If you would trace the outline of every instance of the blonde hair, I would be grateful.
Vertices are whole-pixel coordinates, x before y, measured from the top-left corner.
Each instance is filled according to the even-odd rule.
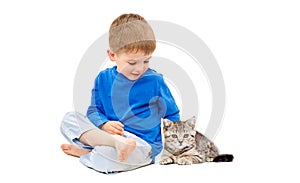
[[[109,45],[111,50],[117,54],[124,53],[133,53],[142,52],[146,55],[153,53],[156,47],[156,42],[154,33],[151,27],[145,19],[141,16],[137,14],[122,14],[113,21],[110,27],[109,36]]]

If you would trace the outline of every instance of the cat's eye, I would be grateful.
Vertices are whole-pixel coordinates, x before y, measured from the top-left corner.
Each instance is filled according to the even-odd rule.
[[[172,138],[177,138],[177,135],[176,134],[172,134]]]
[[[188,134],[183,134],[185,135],[182,137],[187,138],[190,136]]]

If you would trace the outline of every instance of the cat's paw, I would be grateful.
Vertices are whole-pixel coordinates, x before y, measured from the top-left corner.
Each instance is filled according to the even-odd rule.
[[[160,161],[159,164],[163,165],[172,164],[174,163],[173,159],[172,159],[168,157],[169,158],[165,158]]]
[[[182,165],[191,165],[192,163],[193,162],[189,159],[183,158],[181,158],[177,160],[177,164]]]

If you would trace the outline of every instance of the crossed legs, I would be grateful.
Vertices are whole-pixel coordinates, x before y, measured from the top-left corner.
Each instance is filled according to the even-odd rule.
[[[113,135],[106,132],[97,128],[95,128],[85,132],[80,136],[79,141],[80,141],[85,144],[91,146],[102,146],[100,145],[115,147],[117,151],[117,157],[120,162],[124,162],[129,156],[132,153],[136,146],[136,141],[119,135]],[[79,157],[86,154],[90,152],[91,151],[82,148],[74,144],[62,144],[61,147],[62,150],[65,154],[77,157]]]

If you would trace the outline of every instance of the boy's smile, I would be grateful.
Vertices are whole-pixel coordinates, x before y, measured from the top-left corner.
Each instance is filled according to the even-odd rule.
[[[151,57],[151,55],[143,55],[145,54],[141,52],[133,53],[122,53],[117,55],[109,51],[108,51],[111,61],[115,61],[117,66],[117,70],[118,72],[123,74],[127,79],[132,80],[137,80],[142,74],[146,72],[149,67],[149,61]]]

